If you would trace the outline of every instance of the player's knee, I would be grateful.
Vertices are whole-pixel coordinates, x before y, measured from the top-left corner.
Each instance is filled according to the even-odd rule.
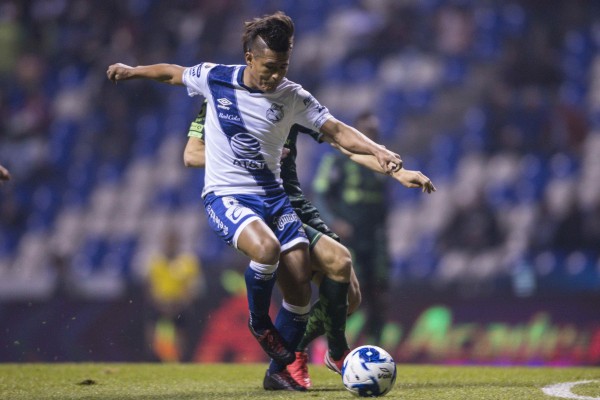
[[[286,302],[296,305],[301,306],[307,306],[310,302],[311,294],[311,290],[310,285],[298,288],[295,291],[286,293],[283,297]]]
[[[333,255],[330,268],[328,270],[330,278],[334,280],[346,281],[346,282],[350,279],[352,268],[352,259],[349,251],[345,248],[341,248]]]
[[[264,264],[276,264],[279,260],[281,248],[279,242],[270,238],[266,238],[258,241],[253,247],[253,253],[251,257],[254,261]]]

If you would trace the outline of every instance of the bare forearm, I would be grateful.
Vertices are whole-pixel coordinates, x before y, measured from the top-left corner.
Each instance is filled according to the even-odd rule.
[[[350,159],[358,164],[378,173],[384,174],[386,173],[381,166],[375,157],[371,155],[361,154],[357,154],[348,152],[348,153],[344,152]]]
[[[194,137],[190,137],[187,143],[185,148],[183,157],[184,161],[184,166],[192,168],[205,168],[205,145],[203,141],[198,139]]]
[[[184,155],[184,165],[189,168],[204,168],[205,166],[205,160],[204,153],[192,152],[185,152]]]
[[[396,171],[389,173],[393,178],[404,186],[410,188],[422,188],[424,192],[430,193],[437,191],[430,179],[419,171],[408,170],[401,168]],[[331,144],[356,163],[378,173],[385,174],[386,173],[376,158],[372,155],[354,154],[334,144]]]
[[[149,79],[174,85],[183,85],[182,79],[184,68],[178,65],[172,64],[155,64],[153,65],[132,67],[119,63],[109,66],[107,73],[108,78],[114,82],[122,80],[139,79]]]
[[[332,142],[352,153],[357,154],[367,154],[374,155],[383,148],[382,146],[376,143],[354,128],[345,124],[340,121],[336,121],[337,129],[336,128],[330,137]]]
[[[324,139],[338,148],[343,148],[347,152],[355,154],[369,154],[375,157],[381,168],[384,172],[388,174],[398,170],[402,167],[402,161],[399,155],[388,150],[383,146],[373,141],[357,130],[333,118],[329,118],[320,129]]]

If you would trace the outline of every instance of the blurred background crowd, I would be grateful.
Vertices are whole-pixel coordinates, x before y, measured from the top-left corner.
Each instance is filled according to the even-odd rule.
[[[337,117],[351,124],[358,113],[371,109],[380,120],[380,141],[401,154],[407,169],[421,170],[435,182],[438,191],[430,196],[387,182],[390,291],[422,286],[431,291],[451,291],[465,297],[559,295],[600,292],[600,25],[600,1],[488,0],[170,0],[5,0],[0,3],[0,163],[9,169],[13,179],[0,187],[0,301],[42,300],[63,295],[79,298],[118,298],[145,281],[153,258],[174,231],[179,237],[179,250],[197,256],[198,280],[213,276],[239,261],[208,228],[200,200],[203,173],[183,168],[182,153],[188,128],[201,104],[187,96],[184,89],[145,82],[109,83],[104,72],[114,62],[138,65],[166,62],[189,66],[205,61],[243,63],[240,39],[243,21],[276,10],[284,10],[297,24],[289,78],[302,84]],[[298,162],[300,177],[310,199],[317,164],[329,147],[301,139]],[[206,287],[204,282],[193,290],[199,297]]]

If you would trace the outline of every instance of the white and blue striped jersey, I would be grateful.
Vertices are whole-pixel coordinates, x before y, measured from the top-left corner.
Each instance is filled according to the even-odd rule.
[[[331,115],[310,93],[294,82],[284,79],[274,92],[267,93],[247,87],[243,82],[243,72],[246,66],[203,63],[196,66],[184,69],[183,80],[190,96],[203,95],[208,101],[205,135],[206,170],[203,196],[213,191],[218,196],[236,194],[250,194],[267,195],[283,191],[280,176],[280,163],[283,146],[293,124],[297,124],[318,131]]]

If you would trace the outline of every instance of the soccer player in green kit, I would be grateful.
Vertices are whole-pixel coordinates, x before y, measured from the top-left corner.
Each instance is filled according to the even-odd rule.
[[[313,280],[319,287],[319,298],[312,307],[306,331],[296,350],[296,361],[287,366],[288,372],[299,385],[309,389],[311,383],[307,368],[308,358],[306,348],[316,337],[326,334],[329,349],[324,360],[328,368],[340,374],[343,361],[349,350],[345,335],[346,316],[355,310],[360,303],[360,287],[352,266],[352,260],[349,250],[339,242],[339,238],[322,220],[318,211],[303,194],[297,174],[296,163],[297,150],[296,141],[299,133],[308,134],[318,142],[322,142],[322,135],[298,125],[293,125],[285,144],[285,152],[281,164],[281,175],[284,189],[296,213],[303,223],[310,242],[309,248],[312,268],[314,272]],[[206,102],[192,124],[188,134],[189,138],[184,154],[184,164],[188,167],[203,167],[205,162],[204,149],[204,123],[206,111]],[[406,187],[422,188],[423,192],[431,193],[436,190],[430,179],[418,171],[405,170],[403,168],[391,175]],[[376,171],[383,173],[376,159],[371,156],[354,154],[337,147],[342,152],[358,163]],[[285,299],[287,280],[285,264],[277,273],[277,280]]]

